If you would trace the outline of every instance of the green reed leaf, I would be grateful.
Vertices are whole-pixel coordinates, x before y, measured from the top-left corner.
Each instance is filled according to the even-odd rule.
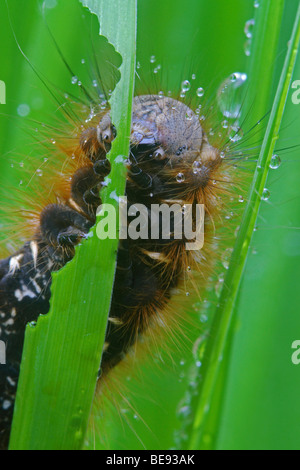
[[[88,240],[77,249],[75,259],[53,277],[51,307],[49,314],[39,318],[36,326],[27,326],[23,357],[10,444],[10,449],[80,449],[83,443],[95,390],[97,375],[100,363],[115,272],[118,238],[98,241],[95,228]],[[109,158],[112,162],[120,155],[128,155],[134,80],[136,36],[136,0],[113,0],[109,3],[99,0],[82,2],[97,14],[101,25],[105,24],[108,31],[115,27],[115,17],[110,12],[122,12],[123,23],[118,25],[118,35],[109,37],[113,45],[122,55],[121,79],[115,91],[112,103],[112,119],[119,133],[112,147]],[[124,195],[125,185],[125,171],[122,163],[115,163],[109,177],[110,181],[103,196],[103,203],[111,203],[118,210],[117,196]]]

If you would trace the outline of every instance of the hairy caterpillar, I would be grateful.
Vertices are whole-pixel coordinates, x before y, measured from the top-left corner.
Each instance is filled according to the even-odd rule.
[[[88,230],[95,219],[95,209],[100,203],[97,192],[107,171],[105,156],[113,136],[113,130],[105,115],[92,117],[95,124],[89,123],[76,141],[76,147],[68,150],[67,154],[76,157],[73,161],[75,167],[71,168],[72,182],[68,183],[69,173],[65,177],[67,189],[59,189],[60,205],[48,205],[42,209],[35,236],[17,253],[2,262],[3,270],[3,289],[5,296],[3,303],[7,300],[8,283],[12,282],[10,289],[14,297],[2,312],[6,314],[3,323],[7,331],[19,329],[11,319],[19,317],[14,310],[16,300],[21,302],[22,319],[24,323],[35,319],[39,313],[47,313],[49,292],[45,292],[45,286],[49,289],[50,273],[65,264],[73,255],[72,247]],[[144,99],[137,99],[135,105],[136,129],[133,125],[133,135],[138,132],[142,120],[147,132],[152,131],[152,136],[161,133],[160,138],[146,143],[140,142],[141,148],[134,144],[132,149],[136,163],[132,162],[128,189],[132,202],[142,202],[147,189],[146,199],[152,202],[153,197],[164,200],[180,200],[182,205],[193,201],[196,189],[199,193],[196,197],[196,201],[205,202],[209,212],[213,213],[218,207],[216,203],[216,181],[223,180],[225,172],[218,174],[222,159],[219,151],[210,146],[197,117],[185,104],[157,95],[151,96]],[[141,246],[141,259],[134,267],[134,277],[130,267],[132,256],[125,255],[125,259],[120,261],[128,276],[123,282],[137,282],[142,282],[133,291],[127,301],[133,302],[132,307],[139,303],[149,302],[149,311],[153,311],[153,298],[157,293],[157,307],[162,308],[167,299],[170,287],[176,285],[179,274],[192,266],[192,260],[185,259],[181,241],[164,254],[164,246],[152,246],[151,239],[149,247]],[[122,314],[110,314],[110,327],[112,336],[122,336]],[[113,344],[114,349],[111,360],[116,364],[127,347],[122,341],[111,341],[109,335],[107,343]],[[153,119],[143,119],[143,113],[149,112],[162,119],[159,127]],[[131,328],[126,327],[130,338],[134,329],[144,329],[144,324],[139,325],[133,318]],[[201,157],[205,165],[203,173],[196,156],[199,146],[204,148]],[[35,315],[31,303],[29,308],[30,314],[26,315],[27,300],[38,298],[40,302],[33,302],[36,309]],[[6,378],[6,385],[15,386],[16,378],[12,371]],[[5,411],[11,413],[9,394],[3,400]],[[11,346],[18,355],[16,362],[20,360],[20,348],[10,341]],[[167,264],[168,256],[179,259],[177,263]],[[116,282],[117,288],[122,288],[122,280],[123,274],[121,270],[120,280]],[[147,322],[147,309],[140,309],[138,313],[144,312],[143,319]],[[145,161],[146,171],[141,172],[139,165]],[[163,265],[164,277],[157,275]],[[125,341],[130,344],[134,341],[134,337]],[[207,187],[207,197],[203,191],[203,187]],[[109,347],[103,355],[108,355],[110,351]],[[176,128],[184,123],[183,130]],[[18,334],[17,339],[19,344],[22,340]],[[109,368],[109,361],[102,363]],[[185,155],[190,156],[185,164]],[[152,291],[149,293],[149,278]],[[181,177],[186,173],[186,180]]]
[[[164,104],[168,103],[168,99],[167,98],[163,98],[159,95],[157,95],[157,91],[152,97],[147,98],[149,107],[153,109],[154,113],[157,114],[159,113],[160,105],[163,109],[163,104],[159,105],[159,103],[164,103]],[[28,252],[30,256],[30,253],[33,258],[34,261],[34,256],[36,256],[36,246],[34,245],[28,245]],[[187,182],[185,178],[185,181],[178,182],[174,183],[174,187],[179,188],[184,188],[188,181]],[[213,181],[215,183],[219,180],[218,179],[217,177],[213,179],[212,180],[212,188],[215,192],[215,194],[217,194],[218,184],[214,184],[213,185]],[[97,145],[98,145],[98,140],[92,134],[91,139],[91,141]],[[13,265],[15,266],[9,267],[14,270],[17,266],[18,259],[17,261],[15,258]],[[178,173],[184,173],[178,171],[172,175],[174,181]],[[90,196],[92,198],[95,196],[96,192],[94,190]],[[180,104],[176,105],[181,109],[187,109],[182,106]],[[226,164],[226,160],[222,163],[223,168],[223,172]],[[159,150],[154,147],[155,148],[150,148],[150,152],[152,151]],[[137,174],[133,176],[133,180],[137,179],[138,175]],[[209,134],[210,129],[211,128],[207,127],[207,133]],[[163,160],[159,164],[155,159],[156,163],[161,165],[163,164]],[[143,184],[147,184],[147,182],[139,180]],[[154,253],[156,253],[158,258],[159,251],[155,251]],[[183,150],[184,145],[179,147],[178,146],[178,150],[181,147]],[[81,181],[80,174],[78,174],[79,178],[80,182]],[[161,152],[160,154],[162,158],[164,156]],[[140,175],[139,178],[141,178],[141,176],[139,171],[138,173]],[[95,202],[99,203],[99,199]],[[154,259],[154,263],[158,261]],[[147,150],[144,147],[143,151]],[[73,175],[74,173],[78,170],[74,170]],[[89,149],[87,148],[84,150],[86,151]],[[190,265],[188,264],[185,266],[187,267]],[[224,175],[225,174],[222,174],[222,179]],[[171,103],[171,100],[169,100],[169,103]],[[96,122],[96,128],[98,124]],[[150,175],[151,177],[151,173],[149,169]],[[94,178],[94,173],[92,173],[92,174]],[[96,181],[97,184],[100,181]],[[170,133],[170,128],[168,130]],[[147,181],[147,175],[145,178],[146,178]],[[208,140],[210,141],[210,137]],[[83,141],[85,140],[87,139],[83,139]],[[148,178],[148,182],[149,184],[149,180]],[[208,124],[205,125],[208,126]],[[146,174],[149,175],[149,173]],[[73,232],[72,235],[74,235]]]

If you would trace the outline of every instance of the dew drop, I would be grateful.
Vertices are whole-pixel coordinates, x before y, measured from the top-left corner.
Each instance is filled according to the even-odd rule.
[[[73,76],[71,79],[71,83],[74,84],[78,83],[78,77],[77,76]]]
[[[156,59],[155,55],[152,55],[150,58],[150,63],[155,63]]]
[[[201,162],[196,160],[195,162],[194,160],[192,167],[194,175],[195,174],[199,174],[199,173],[201,170]]]
[[[199,87],[196,92],[196,93],[198,97],[202,97],[204,94],[204,89],[201,87]]]
[[[114,163],[125,163],[126,159],[127,161],[127,156],[123,155],[119,155],[115,158]]]
[[[221,261],[225,269],[228,269],[229,267],[230,260],[233,250],[232,248],[227,248],[223,253],[221,259]]]
[[[260,0],[255,0],[254,3],[254,8],[258,8],[260,3]]]
[[[276,154],[274,154],[273,156],[272,154],[270,165],[269,165],[271,169],[275,169],[279,168],[280,164],[281,166],[281,161],[280,157]]]
[[[227,120],[223,120],[222,122],[222,126],[224,129],[228,128],[228,121]]]
[[[45,3],[45,8],[51,9],[56,7],[57,5],[57,0],[45,0],[44,5]]]
[[[215,285],[215,292],[218,297],[220,296],[224,282],[224,275],[225,274],[221,273],[218,278],[218,280],[216,284]]]
[[[234,124],[234,125],[230,127],[229,138],[231,141],[232,142],[236,142],[242,139],[243,135],[243,131],[242,130],[238,125],[239,124]]]
[[[265,201],[267,201],[270,197],[270,191],[266,188],[264,188],[261,199]]]
[[[208,316],[206,314],[202,313],[200,316],[200,322],[202,323],[206,323],[208,320]]]
[[[217,97],[219,107],[223,115],[227,118],[236,118],[240,115],[241,104],[243,100],[243,86],[247,79],[247,74],[239,72],[234,72],[222,83],[218,90]]]
[[[188,80],[184,80],[181,85],[181,88],[182,92],[186,92],[190,90],[191,86],[190,82]]]
[[[177,415],[179,419],[183,419],[187,417],[191,414],[191,408],[187,405],[182,406],[178,407],[177,414]]]
[[[192,74],[192,78],[191,76],[192,80],[194,80],[196,79],[196,74]]]
[[[20,104],[17,109],[17,111],[18,115],[22,117],[26,117],[30,112],[30,108],[28,104]]]
[[[183,173],[182,174],[181,172],[177,174],[176,177],[176,181],[179,183],[181,183],[185,181],[185,177]]]
[[[251,20],[246,21],[244,29],[245,34],[248,39],[251,38],[252,38],[254,25],[255,23],[254,19],[249,19]]]
[[[252,43],[251,39],[247,39],[244,44],[244,50],[245,54],[247,57],[251,55],[251,47]]]

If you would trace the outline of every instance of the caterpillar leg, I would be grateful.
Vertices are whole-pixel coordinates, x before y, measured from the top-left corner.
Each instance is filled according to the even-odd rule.
[[[89,231],[93,224],[84,216],[72,209],[64,205],[55,204],[51,204],[42,211],[40,218],[40,223],[41,235],[46,242],[55,247],[57,246],[66,247],[76,245]]]
[[[116,129],[111,122],[111,118],[108,112],[100,121],[97,127],[91,127],[85,130],[81,135],[80,141],[80,145],[86,156],[93,162],[105,159],[107,154],[111,148],[111,143],[117,135]]]

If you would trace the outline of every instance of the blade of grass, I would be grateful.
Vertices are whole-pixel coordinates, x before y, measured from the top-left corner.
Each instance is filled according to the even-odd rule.
[[[39,318],[37,326],[27,328],[10,444],[10,449],[81,449],[83,442],[91,408],[102,351],[114,277],[118,239],[97,240],[95,229],[91,233],[91,237],[77,249],[75,259],[57,274],[53,275],[51,308],[49,314]],[[92,3],[103,24],[110,25],[111,30],[118,24],[118,36],[111,39],[116,49],[122,53],[121,81],[116,89],[112,104],[112,116],[118,131],[118,136],[114,143],[110,156],[112,162],[120,155],[128,155],[134,81],[136,36],[136,0],[111,0],[110,5],[115,12],[122,12],[122,26],[117,23],[106,3],[96,0]],[[118,208],[117,197],[125,193],[125,172],[123,164],[112,164],[110,180],[103,196],[103,202],[112,204]]]
[[[279,131],[296,56],[298,51],[300,36],[300,5],[295,19],[294,26],[287,53],[270,116],[259,157],[258,162],[249,193],[247,203],[233,253],[229,269],[224,283],[224,287],[221,294],[219,306],[216,311],[215,318],[207,346],[202,368],[203,378],[200,389],[199,398],[194,400],[193,407],[195,411],[194,420],[191,426],[190,433],[189,449],[214,448],[214,442],[216,430],[216,424],[219,420],[221,398],[218,392],[220,381],[224,384],[225,379],[223,358],[233,323],[233,312],[247,256],[248,251],[268,173],[269,166]],[[275,12],[269,11],[269,15]],[[266,23],[269,18],[265,18]]]

